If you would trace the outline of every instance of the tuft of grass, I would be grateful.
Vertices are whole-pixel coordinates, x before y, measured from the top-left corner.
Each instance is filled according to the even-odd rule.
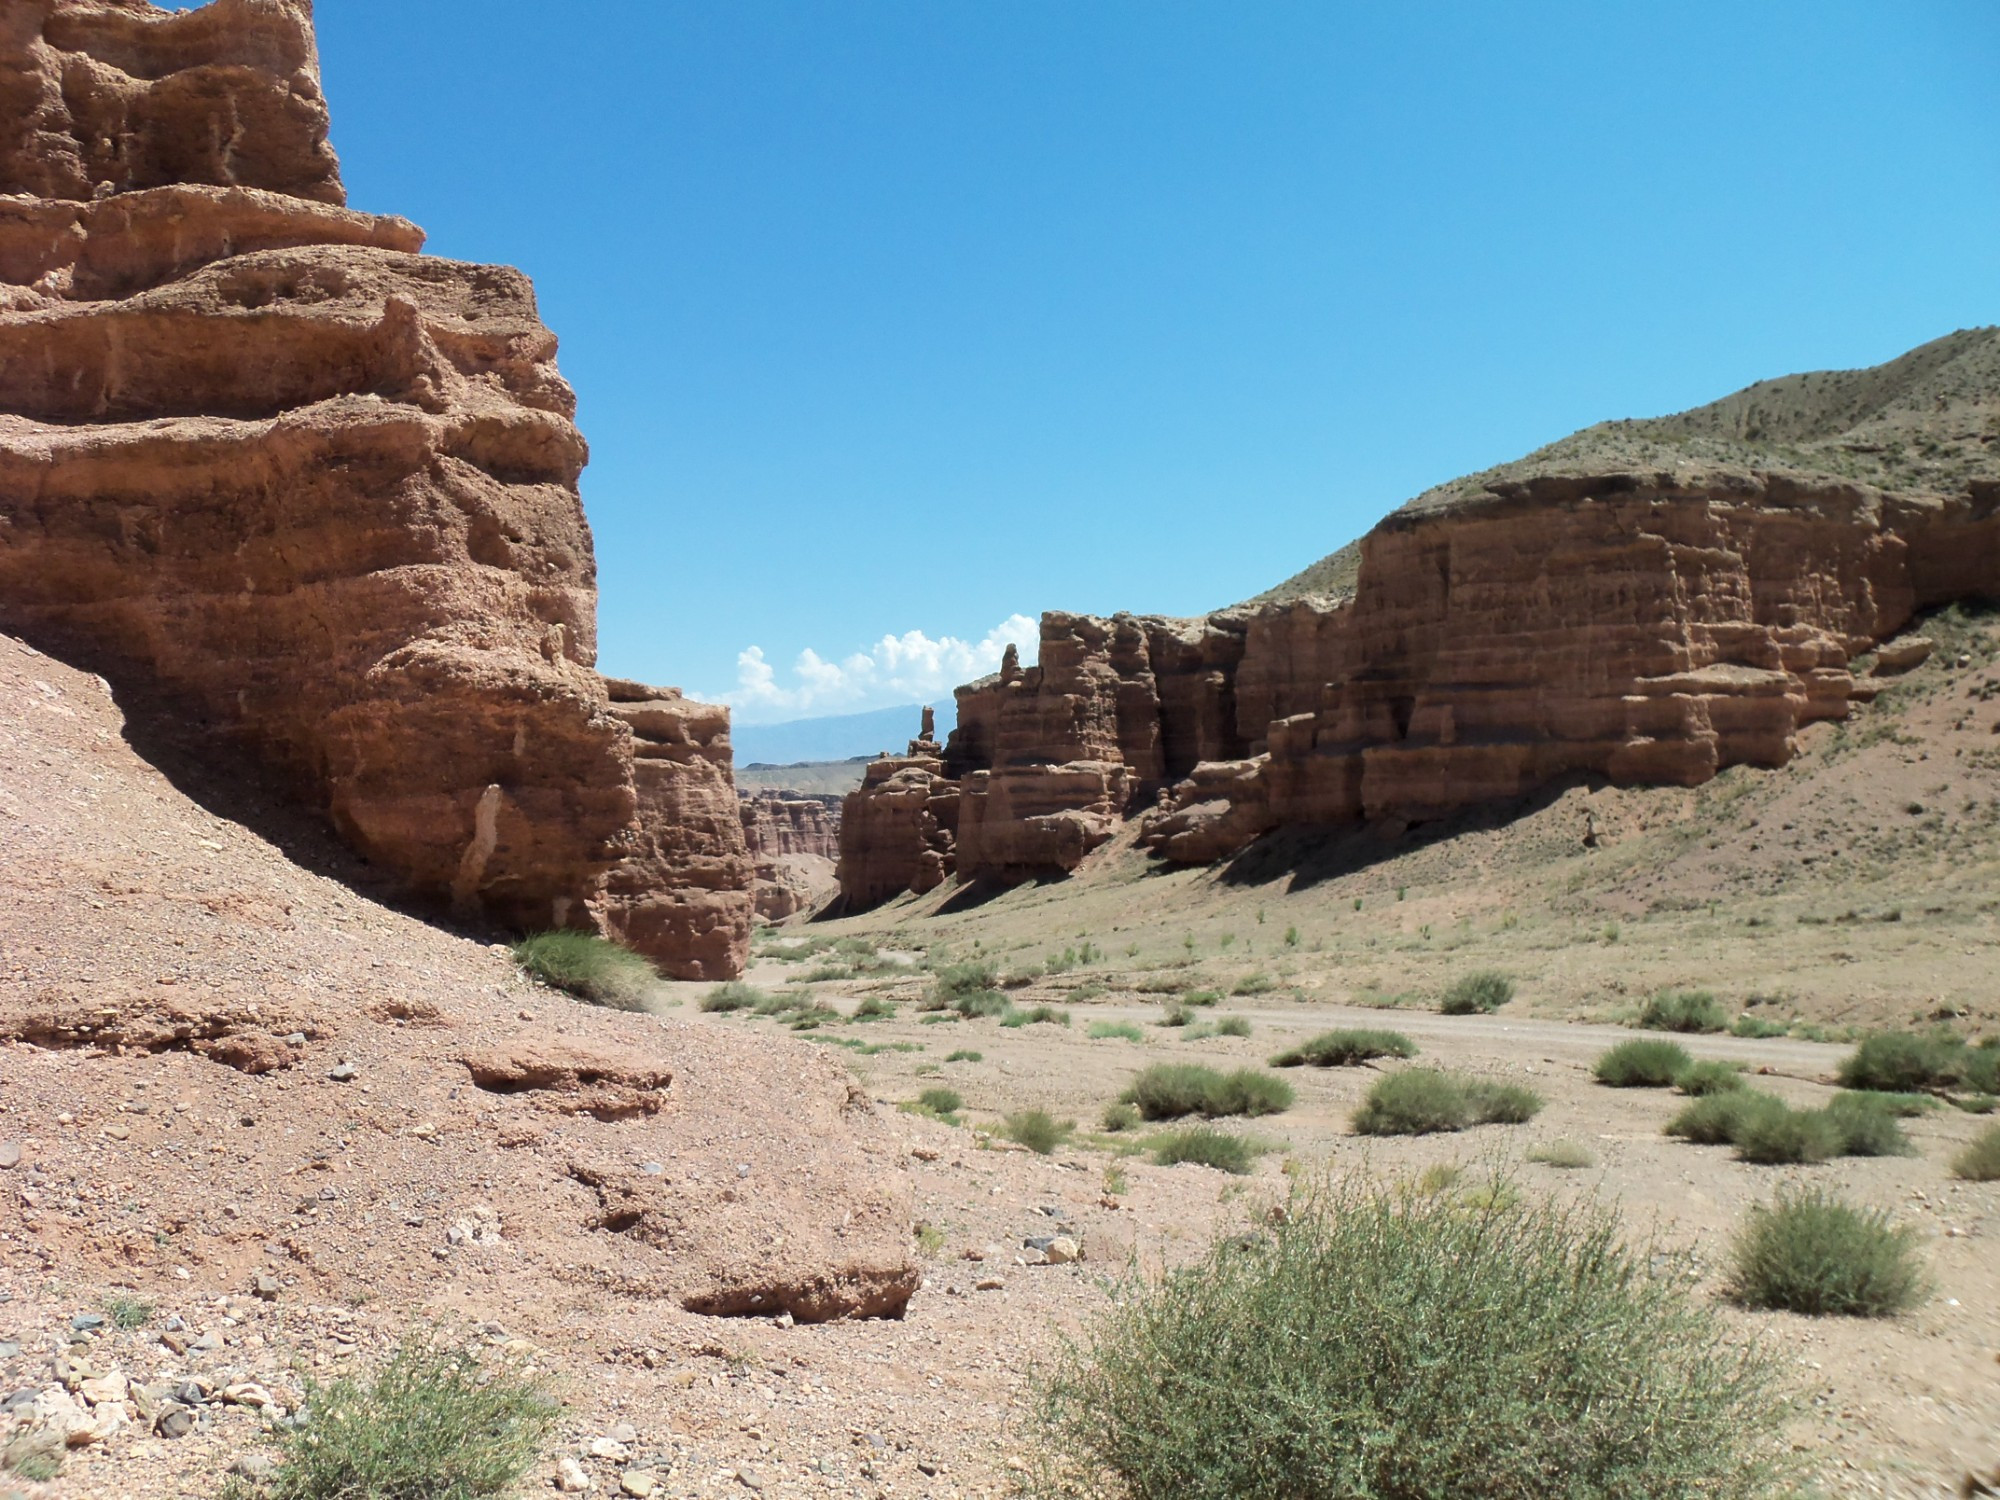
[[[1072,1023],[1069,1011],[1057,1009],[1046,1004],[1039,1004],[1032,1007],[1020,1009],[1009,1006],[1000,1016],[1001,1027],[1016,1029],[1033,1024],[1050,1023],[1068,1026]]]
[[[1128,1286],[1039,1381],[1034,1417],[1059,1492],[1164,1500],[1233,1496],[1246,1500],[1416,1500],[1615,1495],[1627,1500],[1760,1500],[1778,1487],[1786,1409],[1772,1358],[1731,1338],[1678,1257],[1667,1275],[1651,1270],[1649,1247],[1625,1247],[1614,1211],[1497,1190],[1481,1191],[1477,1203],[1356,1181],[1307,1195],[1254,1242],[1222,1237],[1194,1268]]]
[[[1192,1023],[1193,1017],[1188,1008],[1179,1001],[1170,1001],[1164,1006],[1162,1016],[1154,1025],[1164,1028],[1186,1027]]]
[[[153,1304],[135,1296],[119,1294],[106,1299],[105,1310],[114,1326],[122,1330],[130,1330],[143,1326],[151,1317],[155,1309]]]
[[[1896,1110],[1859,1093],[1839,1095],[1823,1110],[1795,1110],[1773,1095],[1745,1088],[1737,1088],[1697,1098],[1666,1126],[1666,1133],[1700,1144],[1734,1144],[1740,1159],[1762,1165],[1813,1164],[1839,1156],[1909,1155],[1913,1148],[1896,1121]]]
[[[1733,1245],[1729,1295],[1746,1306],[1815,1315],[1890,1316],[1918,1303],[1927,1293],[1927,1281],[1916,1255],[1916,1235],[1909,1227],[1895,1226],[1882,1211],[1858,1208],[1816,1189],[1796,1194],[1780,1193],[1772,1207],[1754,1206]]]
[[[1680,1044],[1662,1039],[1636,1038],[1615,1045],[1597,1060],[1593,1072],[1598,1082],[1613,1087],[1668,1087],[1684,1072],[1694,1066],[1694,1059]]]
[[[942,1229],[932,1224],[924,1223],[916,1226],[915,1235],[919,1252],[927,1258],[935,1258],[943,1249],[946,1243],[946,1235]]]
[[[1231,987],[1231,994],[1235,996],[1252,996],[1267,993],[1277,987],[1277,982],[1268,974],[1261,972],[1255,972],[1238,979]]]
[[[1900,1126],[1895,1108],[1866,1093],[1847,1092],[1836,1095],[1822,1112],[1839,1136],[1839,1155],[1854,1157],[1910,1156],[1915,1154],[1914,1147]]]
[[[512,945],[512,959],[525,971],[545,983],[590,1002],[631,1012],[645,1009],[658,988],[658,975],[645,958],[595,934],[567,929],[535,933]]]
[[[1191,1007],[1204,1008],[1216,1006],[1223,997],[1220,990],[1209,988],[1193,988],[1182,992],[1179,997],[1180,1005]]]
[[[763,1014],[776,997],[738,980],[732,980],[714,987],[703,996],[698,1007],[702,1012],[717,1013],[729,1013],[744,1010],[753,1010]]]
[[[1529,1089],[1430,1068],[1414,1068],[1391,1073],[1379,1078],[1352,1119],[1356,1133],[1372,1135],[1412,1135],[1457,1131],[1479,1123],[1524,1123],[1542,1108],[1543,1098]]]
[[[305,1424],[276,1431],[283,1463],[262,1494],[269,1500],[347,1500],[351,1497],[379,1497],[383,1500],[467,1500],[509,1493],[536,1464],[561,1412],[546,1376],[515,1360],[482,1359],[472,1351],[447,1347],[436,1334],[412,1334],[369,1384],[346,1378],[327,1388],[308,1381]],[[247,1496],[251,1491],[232,1482],[223,1497]]]
[[[1791,1030],[1788,1023],[1768,1020],[1746,1013],[1738,1016],[1729,1029],[1732,1036],[1743,1038],[1762,1039],[1785,1036]]]
[[[1253,1144],[1243,1138],[1206,1126],[1194,1126],[1162,1133],[1153,1146],[1153,1161],[1164,1166],[1192,1163],[1237,1175],[1246,1175],[1251,1169],[1257,1152]]]
[[[1009,1139],[1041,1155],[1051,1155],[1074,1130],[1074,1121],[1058,1122],[1044,1110],[1030,1109],[1010,1113],[1005,1118],[1002,1133]]]
[[[977,1050],[969,1049],[956,1049],[945,1057],[944,1062],[978,1062],[983,1061],[983,1053]]]
[[[1527,1161],[1566,1170],[1585,1169],[1596,1165],[1596,1155],[1581,1144],[1566,1140],[1558,1140],[1533,1147],[1526,1154]]]
[[[1671,1080],[1676,1090],[1685,1095],[1699,1097],[1741,1089],[1746,1086],[1740,1065],[1720,1060],[1706,1060],[1692,1063]]]
[[[1012,1001],[1003,993],[997,990],[986,989],[963,992],[954,997],[949,1006],[949,1010],[967,1019],[990,1017],[1004,1018],[1016,1011]]]
[[[963,1097],[957,1090],[944,1086],[932,1086],[921,1091],[915,1102],[922,1111],[942,1118],[956,1116],[964,1107]]]
[[[870,996],[863,999],[857,1006],[853,1013],[852,1019],[857,1022],[866,1022],[895,1019],[898,1008],[892,1003],[875,996]]]
[[[1349,1028],[1327,1032],[1271,1057],[1273,1067],[1313,1066],[1318,1067],[1352,1066],[1383,1057],[1405,1059],[1416,1055],[1418,1048],[1406,1035],[1389,1030]]]
[[[1101,1128],[1108,1133],[1121,1133],[1136,1128],[1142,1118],[1137,1108],[1130,1103],[1120,1100],[1107,1105],[1101,1116]]]
[[[1819,1163],[1838,1155],[1845,1137],[1835,1122],[1821,1112],[1797,1110],[1784,1106],[1755,1110],[1743,1116],[1733,1140],[1740,1160],[1766,1165]]]
[[[1701,1145],[1733,1144],[1749,1118],[1761,1112],[1786,1110],[1783,1101],[1763,1091],[1745,1089],[1700,1097],[1684,1108],[1665,1126],[1665,1133]]]
[[[1644,1029],[1684,1033],[1713,1033],[1727,1030],[1731,1021],[1720,1001],[1711,993],[1705,991],[1669,992],[1651,997],[1642,1009],[1637,1024]]]
[[[1498,970],[1482,970],[1464,976],[1447,989],[1440,1004],[1440,1011],[1447,1015],[1463,1015],[1495,1012],[1511,999],[1515,991],[1514,980]]]
[[[1239,1069],[1226,1074],[1201,1064],[1159,1063],[1145,1069],[1135,1077],[1120,1098],[1135,1107],[1146,1120],[1172,1120],[1197,1113],[1210,1118],[1235,1115],[1255,1116],[1281,1112],[1293,1102],[1293,1089],[1281,1079],[1253,1069]]]
[[[1961,1090],[1985,1094],[2000,1092],[2000,1047],[1991,1039],[1975,1047],[1947,1029],[1927,1033],[1883,1032],[1865,1036],[1839,1069],[1839,1082],[1851,1089],[1890,1092],[1945,1092]]]
[[[1252,1027],[1248,1019],[1240,1016],[1224,1016],[1214,1023],[1215,1034],[1219,1036],[1246,1038],[1251,1035]]]
[[[1954,1157],[1951,1166],[1952,1173],[1960,1179],[1975,1182],[1989,1182],[2000,1180],[2000,1124],[1989,1127]]]

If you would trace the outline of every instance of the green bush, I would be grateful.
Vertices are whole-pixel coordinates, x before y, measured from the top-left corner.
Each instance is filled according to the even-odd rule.
[[[1838,1124],[1822,1111],[1804,1111],[1782,1106],[1751,1111],[1741,1119],[1734,1141],[1739,1159],[1765,1165],[1821,1163],[1839,1154],[1845,1137]]]
[[[998,996],[999,973],[996,965],[988,960],[970,960],[948,964],[936,971],[931,988],[919,1003],[919,1008],[928,1011],[954,1010],[965,1015],[997,1014],[1007,1003],[1003,996]],[[996,1001],[974,1000],[988,995],[994,996]]]
[[[852,1019],[858,1022],[864,1022],[895,1019],[897,1012],[896,1005],[874,996],[870,996],[863,999],[856,1007]]]
[[[956,1049],[947,1055],[944,1060],[948,1063],[955,1062],[978,1062],[983,1061],[983,1053],[977,1050],[967,1049]]]
[[[1130,1286],[1040,1380],[1035,1411],[1055,1490],[1143,1500],[1518,1500],[1522,1497],[1755,1500],[1776,1488],[1785,1406],[1776,1396],[1774,1362],[1728,1338],[1714,1309],[1699,1298],[1684,1261],[1656,1274],[1646,1252],[1621,1245],[1613,1212],[1497,1191],[1476,1202],[1357,1184],[1304,1200],[1263,1236],[1220,1240],[1198,1266]]]
[[[1150,1066],[1135,1077],[1120,1099],[1135,1106],[1146,1120],[1169,1120],[1197,1113],[1209,1117],[1274,1114],[1290,1106],[1294,1093],[1285,1081],[1253,1069],[1239,1069],[1227,1074],[1200,1064],[1163,1063]]]
[[[699,1002],[699,1010],[712,1013],[726,1013],[744,1010],[762,1010],[774,997],[739,980],[734,980],[716,986],[707,992]]]
[[[1467,975],[1456,982],[1445,992],[1439,1009],[1447,1016],[1495,1012],[1512,998],[1515,988],[1513,979],[1500,971],[1484,970]]]
[[[1484,1123],[1524,1123],[1542,1108],[1542,1097],[1528,1089],[1430,1068],[1416,1068],[1390,1073],[1377,1080],[1353,1117],[1353,1128],[1362,1135],[1411,1135],[1456,1131]]]
[[[1592,1070],[1598,1082],[1613,1087],[1669,1087],[1681,1073],[1694,1066],[1694,1059],[1680,1044],[1662,1039],[1630,1039],[1615,1045],[1598,1059]]]
[[[1915,1154],[1914,1148],[1899,1124],[1895,1108],[1866,1093],[1840,1093],[1821,1111],[1835,1129],[1839,1138],[1838,1155],[1854,1157],[1906,1156]]]
[[[370,1384],[345,1379],[325,1389],[308,1382],[305,1425],[277,1431],[282,1463],[263,1495],[273,1500],[466,1500],[508,1493],[535,1466],[561,1412],[545,1377],[513,1362],[482,1361],[473,1352],[445,1348],[432,1336],[411,1336]],[[241,1486],[224,1490],[224,1497],[249,1493]]]
[[[1252,1027],[1249,1019],[1239,1016],[1224,1016],[1214,1023],[1215,1034],[1219,1036],[1246,1038],[1252,1034]]]
[[[1231,994],[1237,996],[1251,996],[1267,993],[1276,988],[1276,981],[1267,974],[1258,971],[1238,979],[1231,988]]]
[[[650,963],[642,956],[594,934],[566,929],[536,933],[518,941],[510,951],[519,967],[546,983],[590,1002],[632,1012],[645,1009],[657,990],[660,979]]]
[[[1790,1029],[1789,1023],[1764,1019],[1745,1012],[1738,1016],[1731,1024],[1729,1030],[1731,1035],[1739,1038],[1764,1039],[1786,1036]]]
[[[1163,1028],[1173,1028],[1189,1026],[1194,1019],[1186,1005],[1176,1001],[1166,1003],[1161,1018],[1154,1024]]]
[[[1004,1028],[1017,1029],[1031,1024],[1050,1023],[1066,1026],[1071,1024],[1070,1013],[1042,1003],[1029,1008],[1017,1009],[1009,1006],[1000,1014],[1000,1023]]]
[[[921,1111],[941,1118],[954,1117],[964,1106],[963,1096],[953,1088],[942,1086],[932,1086],[921,1091],[915,1103]]]
[[[1976,1182],[1989,1182],[2000,1180],[2000,1125],[1990,1126],[1954,1157],[1950,1168],[1954,1175],[1964,1180]]]
[[[1734,1242],[1730,1295],[1746,1306],[1815,1315],[1889,1316],[1915,1304],[1926,1294],[1926,1279],[1915,1255],[1915,1232],[1892,1224],[1881,1211],[1856,1208],[1816,1189],[1796,1195],[1781,1193],[1772,1207],[1754,1207]]]
[[[1090,1024],[1086,1035],[1091,1039],[1118,1039],[1136,1042],[1143,1042],[1144,1034],[1140,1027],[1133,1023],[1123,1022],[1096,1021]]]
[[[1637,1023],[1641,1028],[1682,1033],[1711,1033],[1726,1031],[1731,1021],[1724,1008],[1713,994],[1703,991],[1665,992],[1649,999],[1643,1008]]]
[[[1210,988],[1195,988],[1184,991],[1179,997],[1180,1003],[1185,1006],[1203,1008],[1215,1006],[1222,999],[1222,991]]]
[[[1030,1109],[1007,1114],[1002,1133],[1009,1139],[1039,1154],[1049,1155],[1074,1131],[1074,1122],[1058,1122],[1044,1110]]]
[[[1934,1092],[1964,1090],[1985,1094],[2000,1092],[2000,1046],[1991,1038],[1976,1047],[1950,1031],[1941,1030],[1922,1034],[1894,1032],[1877,1033],[1864,1038],[1839,1069],[1839,1082],[1851,1089],[1890,1092]]]
[[[1842,1097],[1858,1097],[1872,1101],[1877,1107],[1886,1109],[1899,1118],[1912,1118],[1941,1109],[1944,1103],[1933,1095],[1918,1093],[1906,1093],[1858,1091],[1850,1096],[1836,1096],[1836,1102]]]
[[[1742,1089],[1746,1086],[1740,1065],[1719,1060],[1705,1060],[1692,1063],[1672,1078],[1673,1087],[1684,1095],[1699,1097]]]
[[[1745,1089],[1700,1097],[1683,1109],[1665,1128],[1665,1133],[1701,1145],[1734,1144],[1749,1117],[1768,1111],[1784,1111],[1787,1107],[1775,1096],[1759,1091]]]
[[[1408,1037],[1394,1031],[1370,1029],[1341,1029],[1324,1033],[1274,1056],[1270,1065],[1277,1067],[1313,1066],[1318,1067],[1352,1066],[1381,1057],[1410,1058],[1419,1050]]]
[[[1163,1166],[1192,1163],[1237,1175],[1245,1175],[1251,1170],[1256,1153],[1254,1146],[1243,1138],[1205,1126],[1195,1126],[1163,1133],[1154,1143],[1153,1162]]]
[[[1102,1129],[1108,1133],[1120,1133],[1136,1128],[1141,1119],[1140,1113],[1132,1104],[1122,1101],[1116,1101],[1106,1106],[1101,1118]]]

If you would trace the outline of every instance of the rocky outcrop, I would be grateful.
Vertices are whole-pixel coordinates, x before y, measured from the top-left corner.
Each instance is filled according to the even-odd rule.
[[[1876,370],[1786,378],[1677,417],[1591,429],[1524,461],[1429,492],[1299,579],[1334,579],[1339,593],[1300,593],[1290,587],[1202,618],[1043,616],[1038,668],[1021,669],[1012,654],[1000,673],[958,690],[959,727],[943,757],[951,781],[925,784],[925,799],[959,793],[955,870],[963,880],[1071,870],[1129,814],[1144,814],[1144,842],[1170,861],[1207,863],[1281,825],[1416,821],[1518,797],[1566,776],[1692,786],[1731,764],[1784,765],[1802,728],[1874,693],[1849,666],[1926,609],[1957,599],[2000,596],[2000,329],[1957,334]],[[895,768],[849,799],[849,824],[906,826],[911,794]],[[904,833],[898,859],[873,858],[875,900],[915,847]]]
[[[921,732],[901,758],[884,755],[866,766],[863,785],[843,799],[839,825],[838,881],[841,900],[850,909],[866,908],[907,890],[923,893],[940,885],[955,870],[961,799],[958,781],[947,775],[943,747],[935,742],[928,712]]]
[[[773,923],[820,906],[838,889],[837,869],[841,798],[765,791],[756,795],[740,794],[739,808],[746,842],[756,873],[751,892],[756,916]]]
[[[415,890],[521,928],[596,924],[622,934],[677,976],[734,974],[747,950],[749,867],[729,781],[725,718],[650,739],[638,703],[615,705],[594,667],[595,564],[576,484],[587,453],[527,278],[513,270],[424,257],[415,225],[344,209],[305,0],[222,0],[181,15],[136,0],[23,0],[0,17],[0,97],[23,128],[1,149],[0,290],[0,623],[121,682],[159,690],[318,803],[348,842]]]

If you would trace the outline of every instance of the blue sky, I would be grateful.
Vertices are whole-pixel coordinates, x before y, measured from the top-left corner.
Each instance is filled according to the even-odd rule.
[[[318,0],[322,62],[352,204],[417,219],[438,254],[519,265],[533,274],[594,454],[582,485],[600,560],[600,661],[605,670],[730,699],[749,723],[936,697],[981,672],[1042,608],[1192,614],[1255,593],[1358,534],[1412,493],[1604,418],[1675,411],[1783,371],[1874,363],[1954,328],[2000,320],[2000,10],[1986,0],[1778,3],[1382,5],[1268,0],[728,0]]]

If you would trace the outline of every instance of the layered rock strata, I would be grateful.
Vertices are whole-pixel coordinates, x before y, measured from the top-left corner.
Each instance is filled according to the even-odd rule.
[[[747,950],[750,870],[729,779],[726,725],[712,710],[654,740],[645,724],[688,713],[617,704],[594,669],[595,565],[576,483],[588,454],[527,278],[514,270],[424,257],[415,225],[344,208],[305,0],[224,0],[178,15],[137,0],[22,0],[0,17],[0,101],[21,127],[1,148],[0,307],[0,623],[126,683],[163,691],[316,802],[350,844],[421,892],[520,928],[594,924],[623,934],[674,974],[699,979],[736,973]]]
[[[773,923],[819,907],[838,889],[837,867],[841,805],[840,797],[766,792],[754,795],[740,794],[739,808],[746,843],[754,869],[752,896],[756,916]]]
[[[947,775],[943,748],[932,737],[928,712],[923,729],[901,758],[884,755],[866,766],[862,787],[844,797],[840,816],[838,882],[841,900],[849,909],[867,908],[906,890],[922,893],[941,885],[955,869],[960,810],[959,782]]]
[[[956,845],[942,856],[962,880],[1070,871],[1130,814],[1144,814],[1144,840],[1166,859],[1197,864],[1225,856],[1278,825],[1416,821],[1518,797],[1566,776],[1692,786],[1731,764],[1784,765],[1802,728],[1874,693],[1851,665],[1922,611],[1957,599],[2000,596],[2000,329],[1956,334],[1875,370],[1785,378],[1678,417],[1594,428],[1525,460],[1422,496],[1301,579],[1353,579],[1338,595],[1275,590],[1260,601],[1200,618],[1043,616],[1039,666],[1022,670],[1013,651],[998,674],[958,689],[958,728],[923,798],[958,798]],[[915,851],[904,763],[888,763],[847,805],[857,891],[878,900]]]

